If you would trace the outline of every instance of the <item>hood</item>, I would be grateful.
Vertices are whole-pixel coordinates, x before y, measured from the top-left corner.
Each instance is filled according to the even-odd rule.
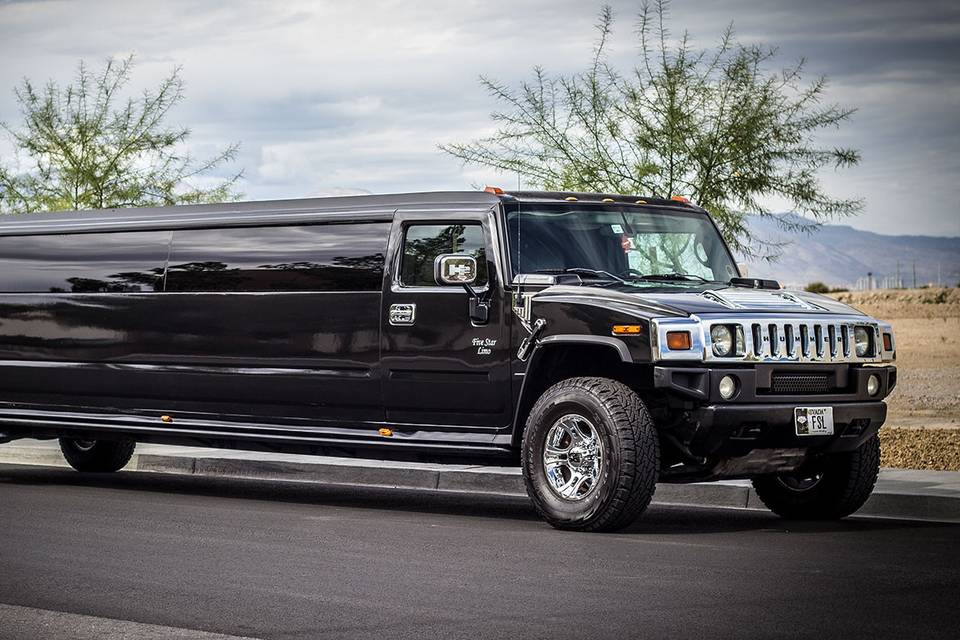
[[[767,290],[736,287],[724,287],[706,290],[692,289],[665,290],[659,287],[652,290],[618,284],[606,286],[580,286],[556,285],[544,290],[534,297],[538,302],[562,298],[570,302],[620,308],[624,310],[632,308],[647,315],[655,314],[675,316],[741,313],[799,314],[831,314],[864,315],[855,309],[828,297],[803,291]]]

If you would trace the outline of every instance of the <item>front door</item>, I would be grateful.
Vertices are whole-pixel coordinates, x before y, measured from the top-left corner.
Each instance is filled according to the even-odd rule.
[[[504,304],[504,292],[492,242],[494,220],[492,214],[397,213],[391,238],[389,269],[383,292],[382,339],[383,393],[387,424],[417,426],[425,429],[498,431],[510,423],[510,382],[508,333],[504,331],[504,314],[510,308]],[[462,285],[440,285],[435,278],[436,257],[446,254],[467,254],[477,259],[477,275],[472,289],[490,305],[487,322],[471,318],[470,295]]]

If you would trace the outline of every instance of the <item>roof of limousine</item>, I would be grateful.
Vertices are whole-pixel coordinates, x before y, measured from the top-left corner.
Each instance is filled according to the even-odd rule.
[[[319,214],[324,221],[390,220],[397,209],[452,207],[461,212],[488,210],[499,202],[509,202],[619,204],[649,205],[702,212],[700,208],[681,201],[611,194],[534,191],[504,191],[493,188],[489,191],[468,191],[346,196],[266,201],[256,201],[159,207],[127,208],[0,215],[0,236],[181,228],[197,228],[225,225],[252,226],[282,222],[299,223],[316,222]]]

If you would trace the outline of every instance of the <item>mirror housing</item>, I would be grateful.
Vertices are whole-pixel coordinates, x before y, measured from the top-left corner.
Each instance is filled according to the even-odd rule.
[[[476,258],[467,254],[441,254],[435,259],[434,268],[435,281],[440,285],[450,285],[458,286],[474,284],[477,277],[478,267]]]

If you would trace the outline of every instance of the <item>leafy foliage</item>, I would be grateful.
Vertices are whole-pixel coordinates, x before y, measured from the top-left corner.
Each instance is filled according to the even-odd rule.
[[[606,54],[614,23],[612,9],[604,7],[596,26],[599,36],[588,70],[569,76],[552,76],[538,66],[532,78],[517,89],[483,76],[480,82],[502,107],[490,116],[500,126],[493,135],[465,143],[442,145],[441,149],[469,164],[485,166],[522,177],[527,183],[549,190],[639,194],[657,197],[687,196],[711,212],[728,242],[743,255],[757,255],[755,241],[745,223],[745,214],[771,215],[763,201],[775,196],[787,200],[795,211],[807,217],[778,220],[780,225],[791,230],[814,228],[824,220],[856,214],[863,205],[859,199],[835,199],[824,193],[817,175],[820,169],[850,167],[861,158],[855,149],[818,147],[813,134],[846,121],[855,110],[822,104],[827,81],[822,77],[803,83],[803,62],[775,72],[765,70],[777,51],[764,47],[739,44],[729,26],[712,52],[695,50],[686,31],[674,44],[667,26],[667,1],[643,5],[638,22],[639,61],[623,74],[609,63]]]
[[[39,89],[27,78],[14,90],[24,121],[19,129],[0,123],[17,150],[13,166],[0,166],[0,212],[17,212],[151,206],[222,201],[237,198],[232,189],[242,173],[238,173],[208,188],[199,186],[193,181],[234,159],[239,145],[232,144],[209,159],[198,162],[182,148],[190,133],[188,128],[168,127],[163,124],[171,109],[183,99],[183,84],[178,67],[153,90],[144,91],[138,99],[120,97],[130,79],[134,58],[119,60],[109,59],[101,71],[94,73],[81,61],[75,83],[62,87],[52,82]]]
[[[816,281],[808,284],[804,289],[805,291],[813,293],[822,294],[830,293],[831,291],[830,287],[823,283],[824,282]]]

